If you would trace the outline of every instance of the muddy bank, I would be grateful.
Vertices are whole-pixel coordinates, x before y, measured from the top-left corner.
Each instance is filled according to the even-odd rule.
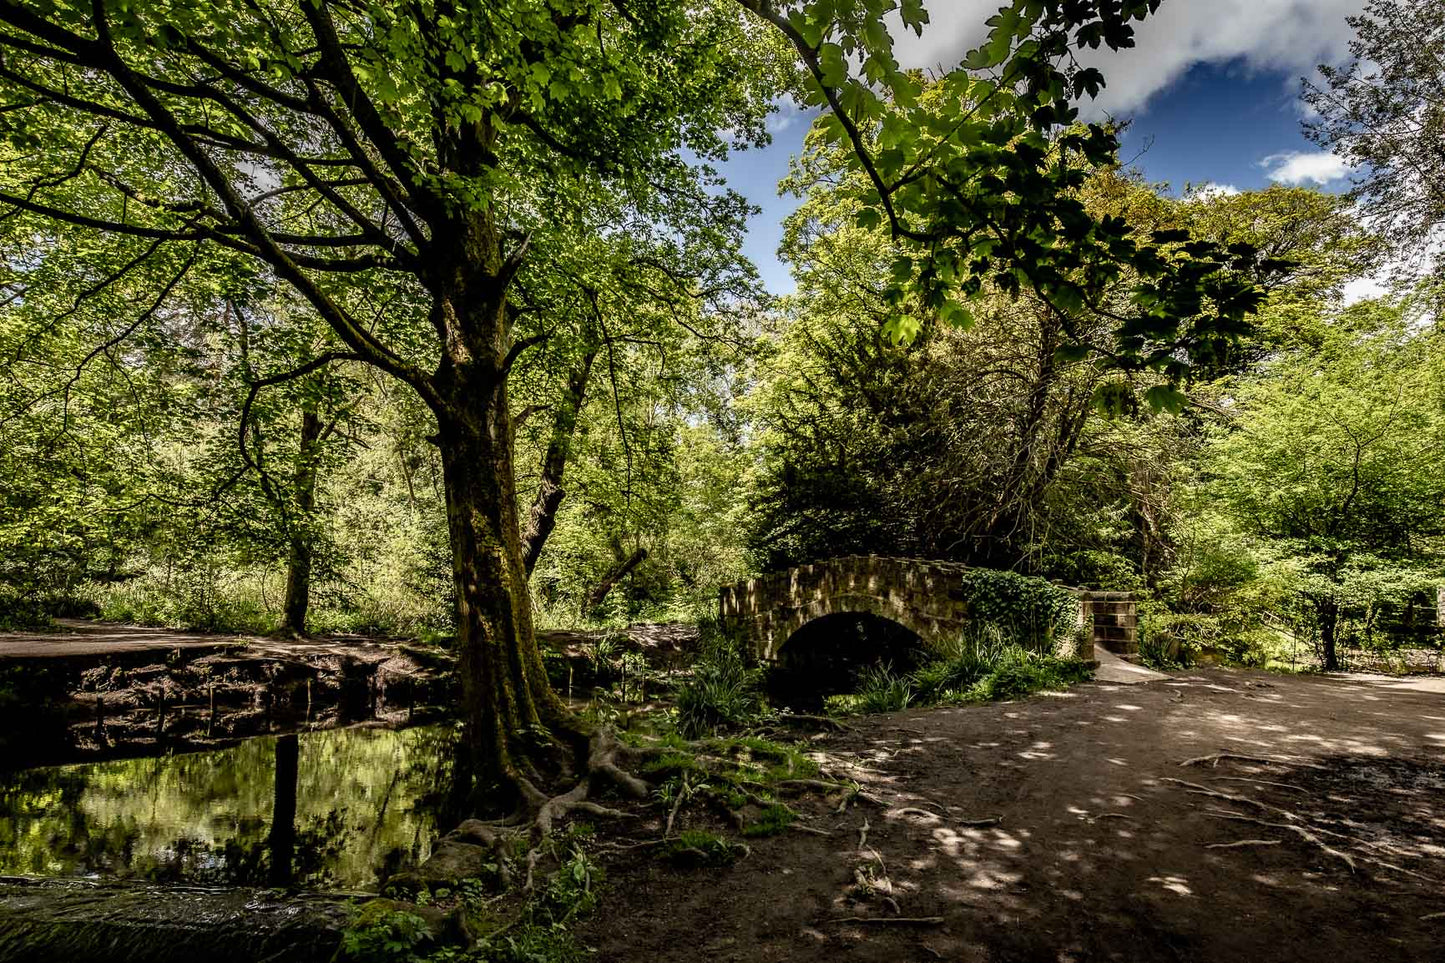
[[[452,656],[438,650],[361,641],[287,642],[260,640],[239,643],[221,638],[207,645],[193,644],[167,649],[154,646],[109,651],[99,647],[75,655],[11,657],[0,663],[0,764],[11,767],[191,751],[226,745],[257,735],[341,726],[370,721],[392,726],[444,717],[457,702]]]
[[[0,633],[0,769],[192,751],[230,745],[252,736],[342,727],[367,722],[398,726],[449,718],[460,701],[454,655],[439,647],[357,638],[282,640],[173,631],[65,619],[53,633]],[[626,673],[625,656],[640,655],[651,673],[675,671],[688,661],[698,639],[696,626],[638,624],[623,631],[559,630],[538,632],[549,675],[558,690],[585,700],[594,686]]]

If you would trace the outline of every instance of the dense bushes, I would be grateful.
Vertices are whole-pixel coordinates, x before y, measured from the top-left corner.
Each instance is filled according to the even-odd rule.
[[[740,643],[722,632],[715,621],[705,621],[700,625],[701,651],[690,678],[676,691],[675,722],[678,732],[690,739],[715,734],[723,727],[741,728],[756,720],[766,705],[761,689],[762,671],[747,665]]]
[[[963,573],[972,621],[978,626],[977,631],[987,631],[988,627],[1006,627],[1011,638],[1032,651],[1043,653],[1051,651],[1059,642],[1073,633],[1077,624],[1078,602],[1073,593],[1039,578],[1025,576],[1015,572],[973,568]]]

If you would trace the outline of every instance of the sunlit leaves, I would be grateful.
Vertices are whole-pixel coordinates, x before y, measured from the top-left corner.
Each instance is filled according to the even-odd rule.
[[[899,249],[885,299],[942,316],[948,303],[965,301],[989,287],[1014,295],[1031,290],[1068,317],[1108,313],[1100,298],[1120,284],[1135,284],[1133,315],[1118,319],[1116,342],[1106,356],[1108,363],[1127,369],[1153,369],[1176,381],[1189,373],[1191,361],[1213,353],[1215,341],[1237,337],[1262,298],[1244,269],[1254,267],[1250,250],[1225,251],[1176,231],[1143,238],[1118,218],[1095,219],[1076,198],[1090,174],[1117,164],[1117,139],[1108,127],[1077,124],[1076,98],[1096,96],[1105,84],[1101,71],[1073,64],[1071,49],[1103,46],[1119,49],[1133,45],[1133,23],[1157,8],[1158,0],[1099,5],[1071,0],[1015,0],[988,19],[988,40],[967,55],[960,67],[923,84],[918,76],[896,71],[887,34],[865,18],[898,10],[891,0],[808,0],[792,10],[789,21],[816,57],[815,96],[828,92],[836,110],[820,123],[823,145],[848,142],[858,203],[857,227],[886,229]],[[906,336],[912,326],[892,317],[889,336]],[[906,26],[921,27],[915,7],[901,13]]]

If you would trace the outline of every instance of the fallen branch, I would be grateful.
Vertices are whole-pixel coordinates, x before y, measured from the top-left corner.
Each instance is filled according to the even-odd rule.
[[[689,788],[685,781],[682,786],[678,789],[677,796],[667,817],[664,829],[663,836],[665,838],[671,835],[675,820],[685,799],[689,793]]]
[[[945,922],[942,916],[924,917],[863,917],[854,916],[833,918],[824,922],[831,923],[886,924],[921,925],[941,925]]]
[[[1435,913],[1427,914],[1420,917],[1420,921],[1430,921],[1440,919],[1445,919],[1445,912],[1439,912]]]
[[[774,721],[782,724],[801,723],[809,723],[826,727],[831,727],[837,731],[851,731],[852,727],[833,717],[803,714],[788,713],[777,716]]]
[[[999,825],[1003,820],[1003,816],[982,818],[957,821],[957,825],[962,828],[986,828]]]
[[[797,789],[801,791],[811,789],[827,792],[838,791],[848,791],[852,788],[847,785],[815,779],[791,779],[780,781],[775,785],[779,788]]]
[[[1260,846],[1275,846],[1281,844],[1282,840],[1254,839],[1246,839],[1227,843],[1219,843],[1206,845],[1204,849],[1227,849]]]
[[[653,847],[663,845],[673,841],[664,837],[660,839],[648,840],[623,844],[624,843],[603,842],[596,845],[599,850],[620,852]]]
[[[900,816],[911,815],[915,815],[941,821],[943,817],[930,811],[915,807],[905,807],[889,811],[886,815],[895,815]]]

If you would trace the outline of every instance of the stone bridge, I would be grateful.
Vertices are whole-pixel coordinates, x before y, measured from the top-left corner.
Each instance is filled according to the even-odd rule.
[[[740,630],[758,661],[776,662],[787,639],[809,622],[833,614],[867,614],[891,620],[918,635],[927,644],[955,638],[969,618],[968,592],[962,577],[968,567],[959,563],[875,556],[838,558],[776,572],[721,589],[719,612],[721,624]],[[1137,651],[1135,603],[1129,593],[1110,593],[1071,589],[1080,601],[1080,624],[1092,624],[1093,642],[1117,653]],[[1076,654],[1091,659],[1091,651]]]

